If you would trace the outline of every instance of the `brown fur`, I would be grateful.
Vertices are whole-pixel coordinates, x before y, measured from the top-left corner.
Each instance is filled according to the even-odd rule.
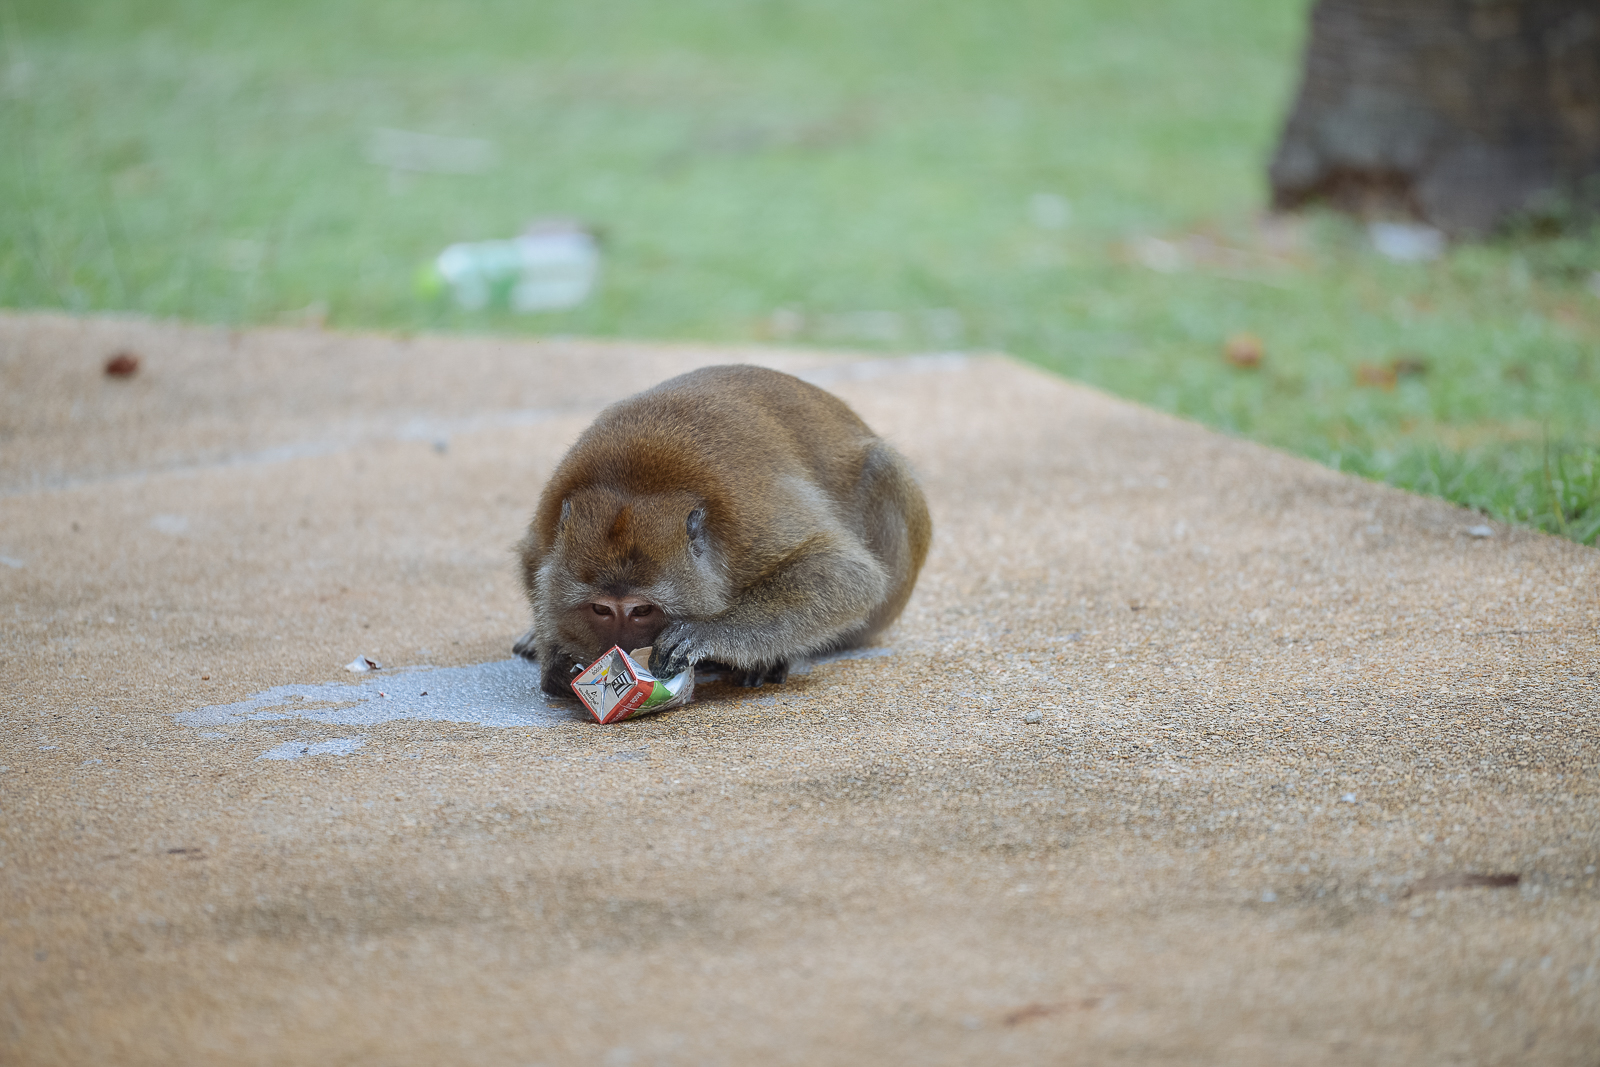
[[[519,547],[525,588],[533,609],[533,626],[514,650],[542,663],[545,691],[564,696],[574,666],[589,663],[613,643],[655,644],[652,669],[669,676],[690,663],[712,661],[737,670],[745,684],[784,680],[790,661],[863,643],[896,619],[909,597],[932,537],[926,503],[905,461],[835,397],[790,375],[749,366],[720,366],[690,372],[607,408],[568,451],[545,488],[527,534]]]

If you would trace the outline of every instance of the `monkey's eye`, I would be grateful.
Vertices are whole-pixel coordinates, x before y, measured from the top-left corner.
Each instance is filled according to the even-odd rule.
[[[651,605],[635,606],[629,613],[630,616],[636,618],[643,618],[652,614],[654,609]]]
[[[604,605],[598,604],[591,604],[591,607],[595,614],[602,616],[609,617],[613,615],[612,609]]]

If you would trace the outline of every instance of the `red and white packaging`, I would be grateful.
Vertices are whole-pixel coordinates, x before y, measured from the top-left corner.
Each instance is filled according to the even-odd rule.
[[[648,662],[650,648],[637,650],[631,655],[615,645],[571,681],[571,688],[598,724],[610,724],[679,706],[693,697],[693,667],[665,681],[658,680],[642,665]]]

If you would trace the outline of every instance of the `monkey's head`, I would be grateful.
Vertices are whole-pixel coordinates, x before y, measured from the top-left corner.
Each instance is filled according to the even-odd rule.
[[[615,644],[627,650],[651,645],[659,633],[675,619],[720,614],[729,604],[728,580],[708,524],[706,504],[690,493],[677,492],[643,495],[607,487],[589,487],[575,490],[562,501],[551,546],[540,565],[538,575],[556,623],[554,636],[559,650],[586,664]]]

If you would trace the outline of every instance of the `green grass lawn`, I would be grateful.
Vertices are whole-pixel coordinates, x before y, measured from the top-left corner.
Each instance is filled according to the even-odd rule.
[[[1431,264],[1396,264],[1375,255],[1357,226],[1329,216],[1265,225],[1265,164],[1295,85],[1304,6],[1262,0],[974,3],[822,0],[626,0],[205,3],[176,0],[0,0],[0,305],[90,312],[115,310],[241,324],[323,319],[337,328],[492,331],[728,341],[764,339],[892,350],[1003,349],[1063,374],[1246,437],[1594,544],[1600,526],[1600,297],[1589,290],[1600,242],[1585,236],[1461,246]],[[585,219],[606,235],[602,288],[587,305],[559,314],[464,313],[418,291],[417,269],[451,241],[512,236],[534,217]],[[407,173],[368,161],[380,127],[487,141],[494,158],[479,174]],[[1230,367],[1222,346],[1239,332],[1259,336],[1266,354],[1256,370]]]

